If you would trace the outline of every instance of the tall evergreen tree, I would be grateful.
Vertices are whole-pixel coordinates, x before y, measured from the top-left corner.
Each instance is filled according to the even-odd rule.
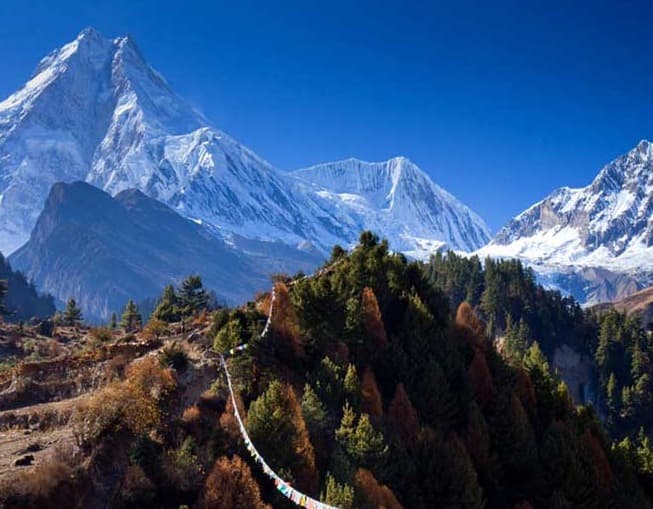
[[[72,327],[79,325],[83,320],[83,315],[81,309],[77,305],[75,299],[71,298],[67,302],[67,304],[63,314],[63,325]]]
[[[142,325],[142,318],[137,306],[131,298],[126,305],[121,318],[121,325],[125,331],[129,332],[133,332],[140,329]]]
[[[174,288],[172,285],[167,285],[164,290],[160,299],[153,313],[153,317],[168,323],[177,322],[180,318],[179,300]]]
[[[209,295],[204,287],[200,275],[191,275],[183,281],[178,293],[178,299],[180,308],[183,315],[188,316],[192,315],[195,312],[207,309],[209,299]]]

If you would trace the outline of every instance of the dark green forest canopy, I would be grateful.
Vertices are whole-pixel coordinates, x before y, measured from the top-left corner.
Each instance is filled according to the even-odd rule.
[[[216,349],[248,341],[251,347],[247,354],[231,361],[238,388],[250,415],[257,446],[277,469],[307,487],[330,486],[331,500],[348,499],[349,488],[355,493],[355,507],[371,507],[361,472],[369,472],[379,485],[385,485],[404,507],[558,507],[648,507],[644,486],[646,474],[636,456],[651,453],[638,442],[613,447],[593,409],[573,406],[565,386],[550,373],[545,352],[561,341],[595,351],[597,323],[573,301],[538,287],[531,272],[515,262],[491,262],[484,270],[477,259],[437,257],[425,266],[389,252],[387,243],[366,232],[351,254],[337,248],[318,277],[275,283],[276,297],[271,334],[261,339],[257,333],[264,317],[254,306],[216,314]],[[495,348],[487,332],[504,328],[522,323],[543,348],[528,337],[521,358],[504,358]],[[306,440],[300,429],[307,429],[315,464],[291,452]],[[288,422],[267,422],[268,415],[302,415],[302,427]],[[265,429],[285,429],[286,440],[280,442]]]

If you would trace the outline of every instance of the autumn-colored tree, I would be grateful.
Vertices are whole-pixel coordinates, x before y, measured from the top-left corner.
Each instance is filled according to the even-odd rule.
[[[458,306],[455,320],[457,325],[468,328],[472,333],[478,336],[482,336],[483,334],[484,328],[477,316],[472,307],[468,302],[464,301]]]
[[[593,435],[589,429],[586,429],[581,438],[583,444],[589,452],[591,458],[591,462],[596,474],[596,477],[603,488],[610,489],[614,486],[614,475],[607,455],[598,439]]]
[[[274,284],[275,295],[275,299],[272,305],[272,317],[271,324],[274,332],[279,341],[282,353],[290,354],[297,359],[303,359],[305,355],[303,344],[301,338],[298,319],[286,285],[280,281]]]
[[[181,421],[186,428],[195,438],[199,438],[201,433],[201,412],[198,405],[193,405],[186,408],[183,413]]]
[[[475,394],[477,400],[483,408],[489,408],[493,403],[496,396],[496,391],[492,375],[490,371],[484,354],[479,349],[475,349],[474,356],[468,370],[469,379]]]
[[[384,349],[387,346],[388,340],[381,313],[376,296],[372,288],[367,287],[363,288],[361,300],[363,320],[362,320],[364,329],[367,336],[372,342],[377,352]]]
[[[229,436],[231,440],[236,442],[240,440],[240,428],[234,414],[234,404],[232,398],[228,398],[224,411],[219,418],[219,424],[221,429]],[[238,406],[239,409],[243,407],[242,402]],[[239,399],[238,394],[235,398]],[[245,415],[242,412],[241,417]]]
[[[361,410],[372,417],[377,418],[381,417],[383,413],[383,406],[381,397],[373,371],[368,366],[363,373],[361,384]]]
[[[467,343],[477,347],[484,347],[484,334],[483,327],[470,304],[464,300],[458,307],[456,314],[455,322],[462,340]]]
[[[391,509],[403,509],[401,505],[392,491],[386,486],[380,484],[374,476],[371,471],[363,468],[359,468],[356,473],[355,478],[355,483],[360,499],[360,507],[366,509],[374,509],[378,508]]]
[[[419,431],[419,417],[408,396],[403,383],[398,383],[394,396],[389,406],[388,411],[390,417],[394,420],[395,424],[399,430],[402,439],[405,445],[411,446],[417,438]]]
[[[198,504],[201,509],[272,509],[262,501],[259,487],[252,475],[250,468],[239,456],[234,455],[231,459],[225,456],[220,457],[215,463],[205,482]]]

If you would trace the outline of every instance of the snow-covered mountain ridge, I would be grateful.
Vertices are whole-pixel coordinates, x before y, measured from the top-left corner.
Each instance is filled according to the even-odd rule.
[[[164,79],[148,65],[131,37],[107,39],[91,28],[85,30],[72,42],[44,57],[26,85],[0,104],[0,250],[8,254],[26,242],[53,183],[83,180],[114,195],[132,187],[170,206],[180,214],[201,223],[234,245],[238,239],[278,242],[291,246],[327,252],[334,243],[352,244],[363,228],[372,228],[390,241],[391,247],[424,258],[435,247],[445,245],[460,251],[481,247],[489,238],[487,227],[473,212],[430,181],[415,165],[400,157],[383,163],[344,162],[327,164],[288,174],[277,169],[213,125],[171,89]],[[345,180],[355,188],[334,187],[322,177],[329,171],[350,172],[357,175]],[[355,181],[364,175],[367,183],[379,184],[373,189]]]
[[[445,247],[469,252],[486,242],[490,235],[489,230],[481,218],[450,194],[438,186],[416,165],[404,157],[397,157],[384,162],[371,163],[354,159],[322,164],[293,172],[289,175],[308,186],[312,192],[328,203],[328,207],[342,223],[355,223],[357,231],[364,229],[382,233],[394,242],[394,248],[417,258],[426,258],[437,249]]]
[[[596,273],[596,269],[630,277],[640,287],[650,283],[653,276],[653,143],[643,139],[636,147],[605,166],[588,186],[576,189],[566,187],[559,189],[521,213],[500,230],[490,243],[477,252],[482,256],[521,258],[546,277],[555,279],[555,274],[577,272]],[[618,297],[618,292],[613,295],[588,295],[588,303]]]

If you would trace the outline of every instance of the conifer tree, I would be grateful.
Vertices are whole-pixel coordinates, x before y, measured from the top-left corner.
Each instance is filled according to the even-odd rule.
[[[131,298],[126,305],[121,318],[121,325],[124,330],[128,332],[133,332],[140,329],[142,325],[142,319],[141,315],[138,310],[138,308]]]
[[[363,326],[368,339],[370,339],[373,347],[372,355],[383,349],[387,346],[388,339],[377,299],[373,289],[369,287],[365,287],[362,292],[361,303],[363,318]]]
[[[617,382],[614,373],[610,373],[606,387],[607,405],[612,421],[618,412],[620,407],[620,403]]]
[[[381,417],[383,413],[383,405],[381,397],[373,371],[368,366],[363,373],[360,392],[361,396],[361,411],[375,418]]]
[[[265,392],[251,404],[247,416],[247,426],[250,437],[264,457],[268,458],[273,468],[284,469],[291,472],[299,488],[310,492],[317,491],[317,473],[315,467],[315,457],[313,449],[299,403],[292,388],[274,379]]]
[[[381,485],[370,471],[364,468],[359,468],[356,473],[355,478],[356,487],[359,493],[359,503],[358,507],[362,509],[375,509],[379,508],[390,509],[403,509],[393,492],[386,485]]]
[[[209,297],[207,292],[204,288],[200,275],[190,275],[183,281],[178,293],[179,305],[183,315],[188,316],[192,315],[193,313],[207,308]]]
[[[271,509],[269,505],[262,503],[259,486],[252,474],[249,465],[235,454],[231,459],[224,456],[217,460],[206,479],[199,501],[199,509],[229,509],[236,508]]]
[[[400,432],[401,437],[405,444],[409,446],[413,444],[417,438],[419,430],[419,417],[410,400],[403,384],[399,383],[396,388],[394,396],[389,406],[388,413],[393,419]]]
[[[322,502],[343,509],[354,509],[354,488],[345,483],[338,483],[331,473],[327,473],[325,486],[325,490],[320,497]]]
[[[115,312],[113,312],[111,316],[110,323],[109,325],[110,329],[115,330],[117,327],[117,316]]]
[[[81,309],[77,305],[75,299],[71,298],[67,302],[67,304],[63,314],[63,324],[66,326],[77,326],[83,321],[83,317]]]
[[[358,409],[360,404],[361,394],[361,385],[359,381],[356,369],[353,364],[349,364],[345,376],[343,385],[345,396],[354,408]]]
[[[308,430],[312,437],[318,436],[327,428],[327,411],[323,404],[311,386],[307,383],[304,387],[301,403],[302,414],[306,423]]]
[[[154,317],[167,323],[175,322],[180,319],[180,313],[178,297],[173,286],[168,284],[164,289],[161,297],[153,313],[153,317]]]

